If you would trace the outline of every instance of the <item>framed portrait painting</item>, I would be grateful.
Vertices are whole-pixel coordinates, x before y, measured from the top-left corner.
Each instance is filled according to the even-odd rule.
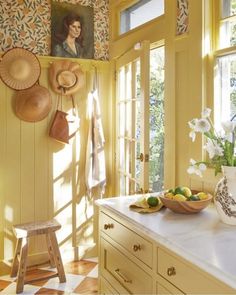
[[[84,6],[77,4],[73,4],[63,3],[52,1],[51,4],[51,55],[69,58],[81,58],[90,59],[94,58],[94,37],[93,8],[88,6]]]

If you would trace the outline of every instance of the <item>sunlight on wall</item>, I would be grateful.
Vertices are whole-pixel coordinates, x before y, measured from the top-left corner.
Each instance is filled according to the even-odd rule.
[[[211,52],[211,42],[209,33],[206,33],[205,35],[203,47],[202,54],[203,58],[204,57]]]
[[[6,220],[10,222],[14,221],[13,220],[13,209],[10,207],[6,205],[5,207],[5,211],[4,215]]]
[[[12,233],[12,231],[7,229],[5,229],[4,244],[4,257],[5,259],[9,259],[13,257],[14,251],[14,246],[12,238],[13,238]]]
[[[53,187],[54,203],[54,212],[60,211],[62,207],[66,206],[66,204],[72,200],[72,189],[71,185],[72,181],[72,175],[71,171],[72,167],[71,166],[72,160],[71,145],[66,145],[59,151],[54,153],[53,156],[53,177],[54,183]]]

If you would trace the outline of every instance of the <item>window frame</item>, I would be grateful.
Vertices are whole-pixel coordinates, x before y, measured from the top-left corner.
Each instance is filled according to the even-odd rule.
[[[110,16],[110,24],[111,40],[114,41],[121,39],[125,37],[133,34],[134,32],[139,31],[143,28],[150,25],[150,24],[154,23],[159,19],[164,17],[165,13],[165,0],[164,1],[164,11],[163,15],[161,15],[147,22],[132,29],[127,32],[120,34],[120,12],[136,4],[139,0],[125,0],[127,1],[119,0],[111,0],[110,3],[110,11],[112,12]]]
[[[215,119],[214,109],[216,93],[215,88],[214,82],[215,78],[214,68],[216,67],[217,63],[217,58],[225,56],[232,54],[236,54],[236,45],[223,48],[220,48],[220,29],[221,23],[226,21],[230,19],[235,19],[236,21],[236,15],[223,18],[221,18],[221,0],[216,0],[214,1],[213,2],[213,20],[212,33],[211,31],[213,41],[212,44],[212,54],[209,55],[210,60],[211,72],[210,72],[212,79],[211,77],[212,84],[211,86],[213,95],[211,96],[213,97],[212,101],[208,101],[209,104],[213,111],[213,115]]]

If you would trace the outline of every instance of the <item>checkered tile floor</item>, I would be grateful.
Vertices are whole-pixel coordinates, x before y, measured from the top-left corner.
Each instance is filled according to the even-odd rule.
[[[28,270],[26,276],[26,280],[31,280],[38,277],[42,278],[42,279],[31,284],[24,285],[24,292],[20,294],[48,294],[46,295],[57,294],[61,295],[64,294],[98,294],[98,271],[97,258],[92,259],[84,260],[74,262],[65,263],[64,268],[66,275],[66,283],[59,283],[59,278],[57,277],[49,279],[48,277],[56,273],[56,269],[51,269],[47,267],[43,268],[33,268]],[[6,294],[11,295],[15,294],[16,288],[16,278],[11,278],[8,276],[0,276],[0,294]]]

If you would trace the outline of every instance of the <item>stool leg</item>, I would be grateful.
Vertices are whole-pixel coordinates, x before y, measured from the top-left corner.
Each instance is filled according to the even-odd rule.
[[[12,265],[10,277],[15,277],[17,274],[19,262],[18,261],[18,256],[19,256],[22,244],[22,238],[18,238],[20,239],[17,239],[16,247],[14,255],[13,263]]]
[[[54,259],[53,250],[51,243],[49,234],[46,234],[46,240],[48,252],[50,261],[50,266],[53,268],[56,266],[55,263]]]
[[[59,279],[61,283],[66,282],[66,279],[63,265],[62,261],[58,244],[55,232],[50,232],[49,235],[54,255],[54,260],[57,268]]]
[[[28,245],[29,239],[27,238],[23,238],[22,243],[22,245],[20,253],[19,269],[18,270],[16,288],[16,293],[22,293],[23,291],[24,285],[24,281],[26,270],[27,259],[28,249]]]

